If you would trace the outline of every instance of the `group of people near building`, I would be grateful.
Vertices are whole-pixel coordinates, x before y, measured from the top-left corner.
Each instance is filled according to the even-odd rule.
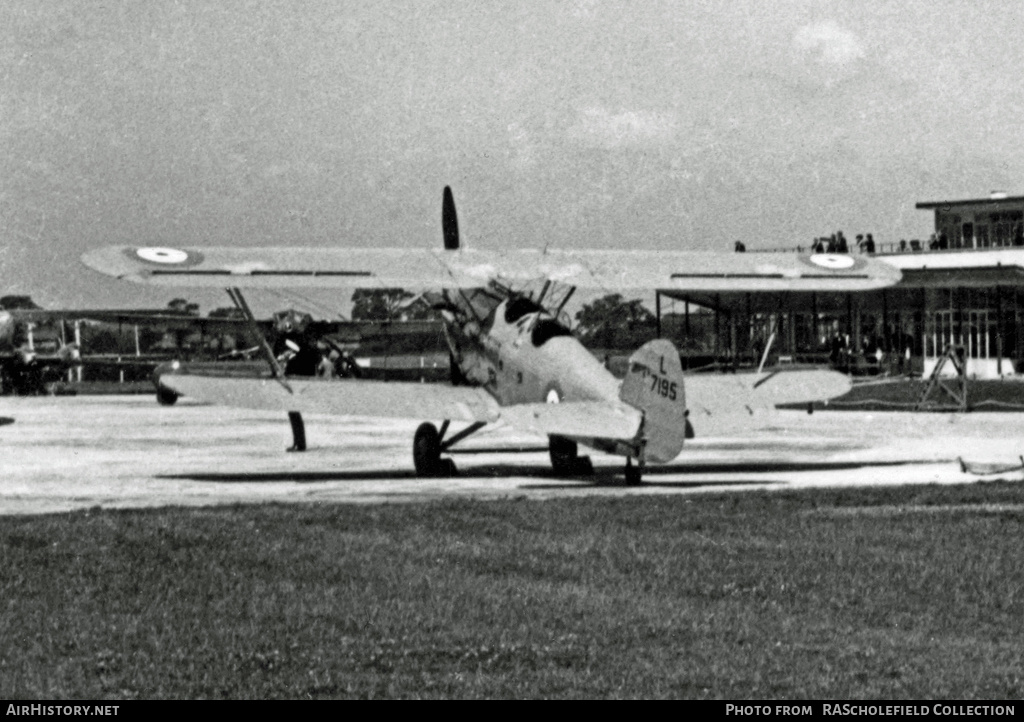
[[[852,252],[851,246],[841,230],[828,237],[815,238],[812,247],[812,253],[830,253],[847,254]],[[860,253],[875,253],[876,247],[872,234],[858,234],[853,244]]]
[[[1013,227],[1012,236],[1003,236],[993,241],[977,241],[973,238],[967,238],[962,242],[951,243],[949,238],[944,231],[932,233],[927,241],[902,239],[897,243],[891,242],[887,251],[899,253],[944,250],[954,247],[972,248],[976,246],[987,247],[1024,246],[1024,224],[1018,224]],[[874,254],[880,251],[871,233],[857,235],[854,242],[849,242],[840,230],[830,236],[818,237],[813,240],[811,247],[811,253],[823,253],[846,254],[853,253],[854,248],[861,254]],[[746,251],[746,246],[742,241],[736,240],[734,249],[737,253]],[[803,251],[803,246],[797,246],[797,252]]]
[[[943,232],[938,233],[932,233],[926,245],[928,250],[941,250],[948,249],[950,245],[947,235]],[[901,239],[898,245],[898,252],[921,251],[925,249],[925,245],[918,239],[909,240]]]

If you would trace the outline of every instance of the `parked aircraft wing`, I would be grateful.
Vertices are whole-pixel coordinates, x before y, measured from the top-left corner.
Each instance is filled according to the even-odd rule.
[[[286,381],[294,393],[290,393],[276,380],[268,377],[252,378],[167,373],[160,375],[160,384],[183,396],[226,406],[264,410],[414,419],[427,418],[491,422],[499,419],[500,407],[483,389],[416,383],[394,383],[354,380],[330,380],[310,378],[290,378]]]
[[[715,291],[858,291],[890,286],[900,279],[900,271],[870,257],[835,254],[737,253],[630,250],[460,250],[361,248],[184,248],[105,247],[83,254],[82,261],[89,267],[111,276],[142,283],[179,286],[297,287],[301,286],[356,288],[394,287],[413,288],[468,288],[485,286],[494,279],[509,285],[544,280],[607,291],[661,290]]]
[[[687,375],[685,389],[690,422],[697,437],[750,430],[770,424],[777,405],[825,400],[844,394],[852,387],[848,377],[833,371],[821,370],[775,372],[756,374],[714,375]]]

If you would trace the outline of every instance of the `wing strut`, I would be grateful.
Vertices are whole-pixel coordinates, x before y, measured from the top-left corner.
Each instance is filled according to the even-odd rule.
[[[259,328],[253,315],[239,288],[235,287],[230,287],[226,289],[229,296],[237,308],[243,315],[251,332],[257,337],[261,349],[270,366],[272,375],[288,392],[294,394],[293,390],[284,377],[284,372],[263,334]]]
[[[569,300],[572,297],[576,290],[576,286],[572,286],[561,301],[557,309],[554,314],[554,318],[558,319],[562,312],[562,311]]]

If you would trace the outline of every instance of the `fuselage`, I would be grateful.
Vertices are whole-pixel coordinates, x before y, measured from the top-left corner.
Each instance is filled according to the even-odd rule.
[[[454,357],[460,371],[469,381],[481,385],[503,406],[525,403],[572,401],[618,401],[620,382],[551,314],[529,299],[516,297],[500,302],[482,322],[461,323],[453,318],[447,326]]]

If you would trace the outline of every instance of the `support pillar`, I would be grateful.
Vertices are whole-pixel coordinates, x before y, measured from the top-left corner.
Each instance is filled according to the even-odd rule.
[[[811,313],[812,317],[811,332],[811,345],[810,352],[816,354],[820,350],[821,342],[817,296],[813,291],[811,294]]]
[[[753,327],[751,307],[751,293],[745,295],[745,337],[745,351],[751,354],[752,364],[756,364],[757,360],[753,358],[753,352],[751,336],[753,332]]]
[[[78,348],[79,353],[81,353],[81,321],[77,318],[74,322],[74,335],[76,347]],[[83,366],[80,364],[75,367],[76,382],[81,383],[83,379]]]
[[[848,292],[847,297],[847,322],[846,326],[845,363],[846,369],[848,373],[852,371],[850,362],[853,356],[854,342],[854,325],[852,301],[852,297]]]
[[[732,370],[735,374],[737,368],[739,351],[738,346],[738,336],[735,315],[730,313],[729,319],[730,331],[730,346],[732,361]]]
[[[888,299],[886,290],[881,290],[882,298],[882,326],[883,330],[882,347],[887,356],[892,350],[891,338],[889,322]]]
[[[714,345],[713,349],[715,362],[719,361],[721,345],[720,340],[720,297],[716,294],[715,298],[714,317]]]
[[[1002,358],[1003,354],[1003,333],[1004,325],[1001,288],[998,284],[995,288],[996,304],[996,343],[997,365],[997,373],[1001,378],[1003,374]]]
[[[655,294],[656,320],[656,338],[662,338],[661,312],[661,296],[660,291],[656,291]]]

